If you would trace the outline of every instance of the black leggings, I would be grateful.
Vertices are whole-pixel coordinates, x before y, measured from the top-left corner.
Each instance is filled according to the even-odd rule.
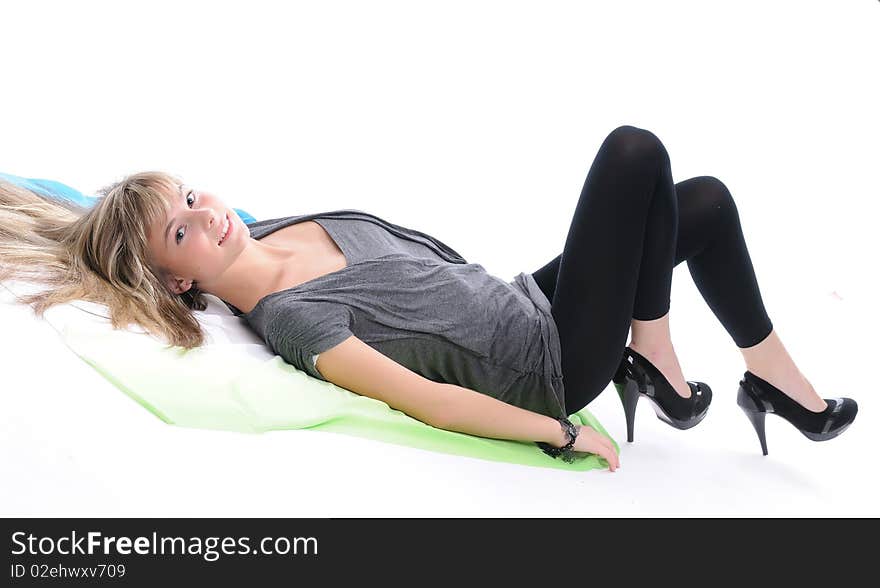
[[[611,132],[602,144],[589,171],[561,254],[531,275],[550,301],[560,337],[567,414],[573,414],[588,404],[606,388],[621,360],[632,318],[645,321],[660,318],[669,312],[672,269],[686,259],[691,275],[704,300],[740,349],[759,343],[772,332],[772,324],[765,310],[732,196],[723,183],[712,176],[697,177],[673,184],[668,153],[659,139],[651,131],[623,125]]]

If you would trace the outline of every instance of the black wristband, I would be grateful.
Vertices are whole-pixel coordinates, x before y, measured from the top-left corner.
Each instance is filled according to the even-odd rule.
[[[575,458],[574,452],[571,450],[577,437],[579,430],[568,418],[563,417],[556,419],[562,427],[568,438],[568,442],[563,446],[558,448],[546,442],[536,442],[537,445],[547,454],[554,458],[560,457],[568,463],[572,463]]]

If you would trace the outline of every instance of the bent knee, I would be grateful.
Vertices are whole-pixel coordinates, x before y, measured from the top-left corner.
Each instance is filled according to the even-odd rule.
[[[639,162],[647,160],[654,161],[660,160],[668,162],[669,157],[665,147],[657,136],[648,130],[629,125],[622,125],[611,131],[603,143],[602,148],[608,151],[618,158]]]
[[[722,224],[738,222],[738,213],[736,204],[731,193],[725,184],[720,180],[713,176],[702,176],[693,179],[698,185],[699,195],[701,206],[710,211],[712,216],[717,219],[718,224]]]

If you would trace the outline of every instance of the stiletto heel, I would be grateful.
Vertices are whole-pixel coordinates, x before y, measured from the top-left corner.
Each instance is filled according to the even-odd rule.
[[[762,447],[763,455],[768,455],[765,432],[765,420],[766,412],[753,411],[745,408],[741,408],[752,424],[757,434]]]
[[[636,409],[639,397],[638,385],[635,380],[629,379],[622,386],[615,384],[620,398],[624,408],[627,430],[627,442],[633,442],[634,434],[634,422]]]
[[[768,382],[747,370],[739,384],[737,395],[737,403],[749,419],[758,435],[764,455],[768,455],[765,433],[765,418],[768,413],[782,417],[808,438],[814,441],[822,441],[829,440],[843,433],[853,422],[858,412],[858,404],[850,398],[825,399],[827,405],[825,410],[818,412],[811,411],[798,403]]]
[[[712,396],[711,388],[706,383],[687,381],[692,393],[689,398],[684,398],[679,395],[667,380],[651,362],[627,346],[624,351],[623,357],[613,378],[613,382],[623,405],[627,426],[627,442],[633,442],[636,406],[640,396],[645,396],[650,402],[659,419],[678,429],[688,429],[701,422],[706,415]]]
[[[741,382],[737,394],[737,404],[742,410],[752,424],[758,436],[762,447],[763,455],[768,455],[766,443],[765,426],[765,419],[766,413],[763,409],[763,404],[755,395],[749,394],[745,388],[744,382]]]

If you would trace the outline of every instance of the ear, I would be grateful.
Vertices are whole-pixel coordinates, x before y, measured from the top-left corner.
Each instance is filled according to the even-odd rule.
[[[166,279],[166,284],[171,292],[177,295],[185,293],[192,287],[193,281],[173,276],[168,276]]]

